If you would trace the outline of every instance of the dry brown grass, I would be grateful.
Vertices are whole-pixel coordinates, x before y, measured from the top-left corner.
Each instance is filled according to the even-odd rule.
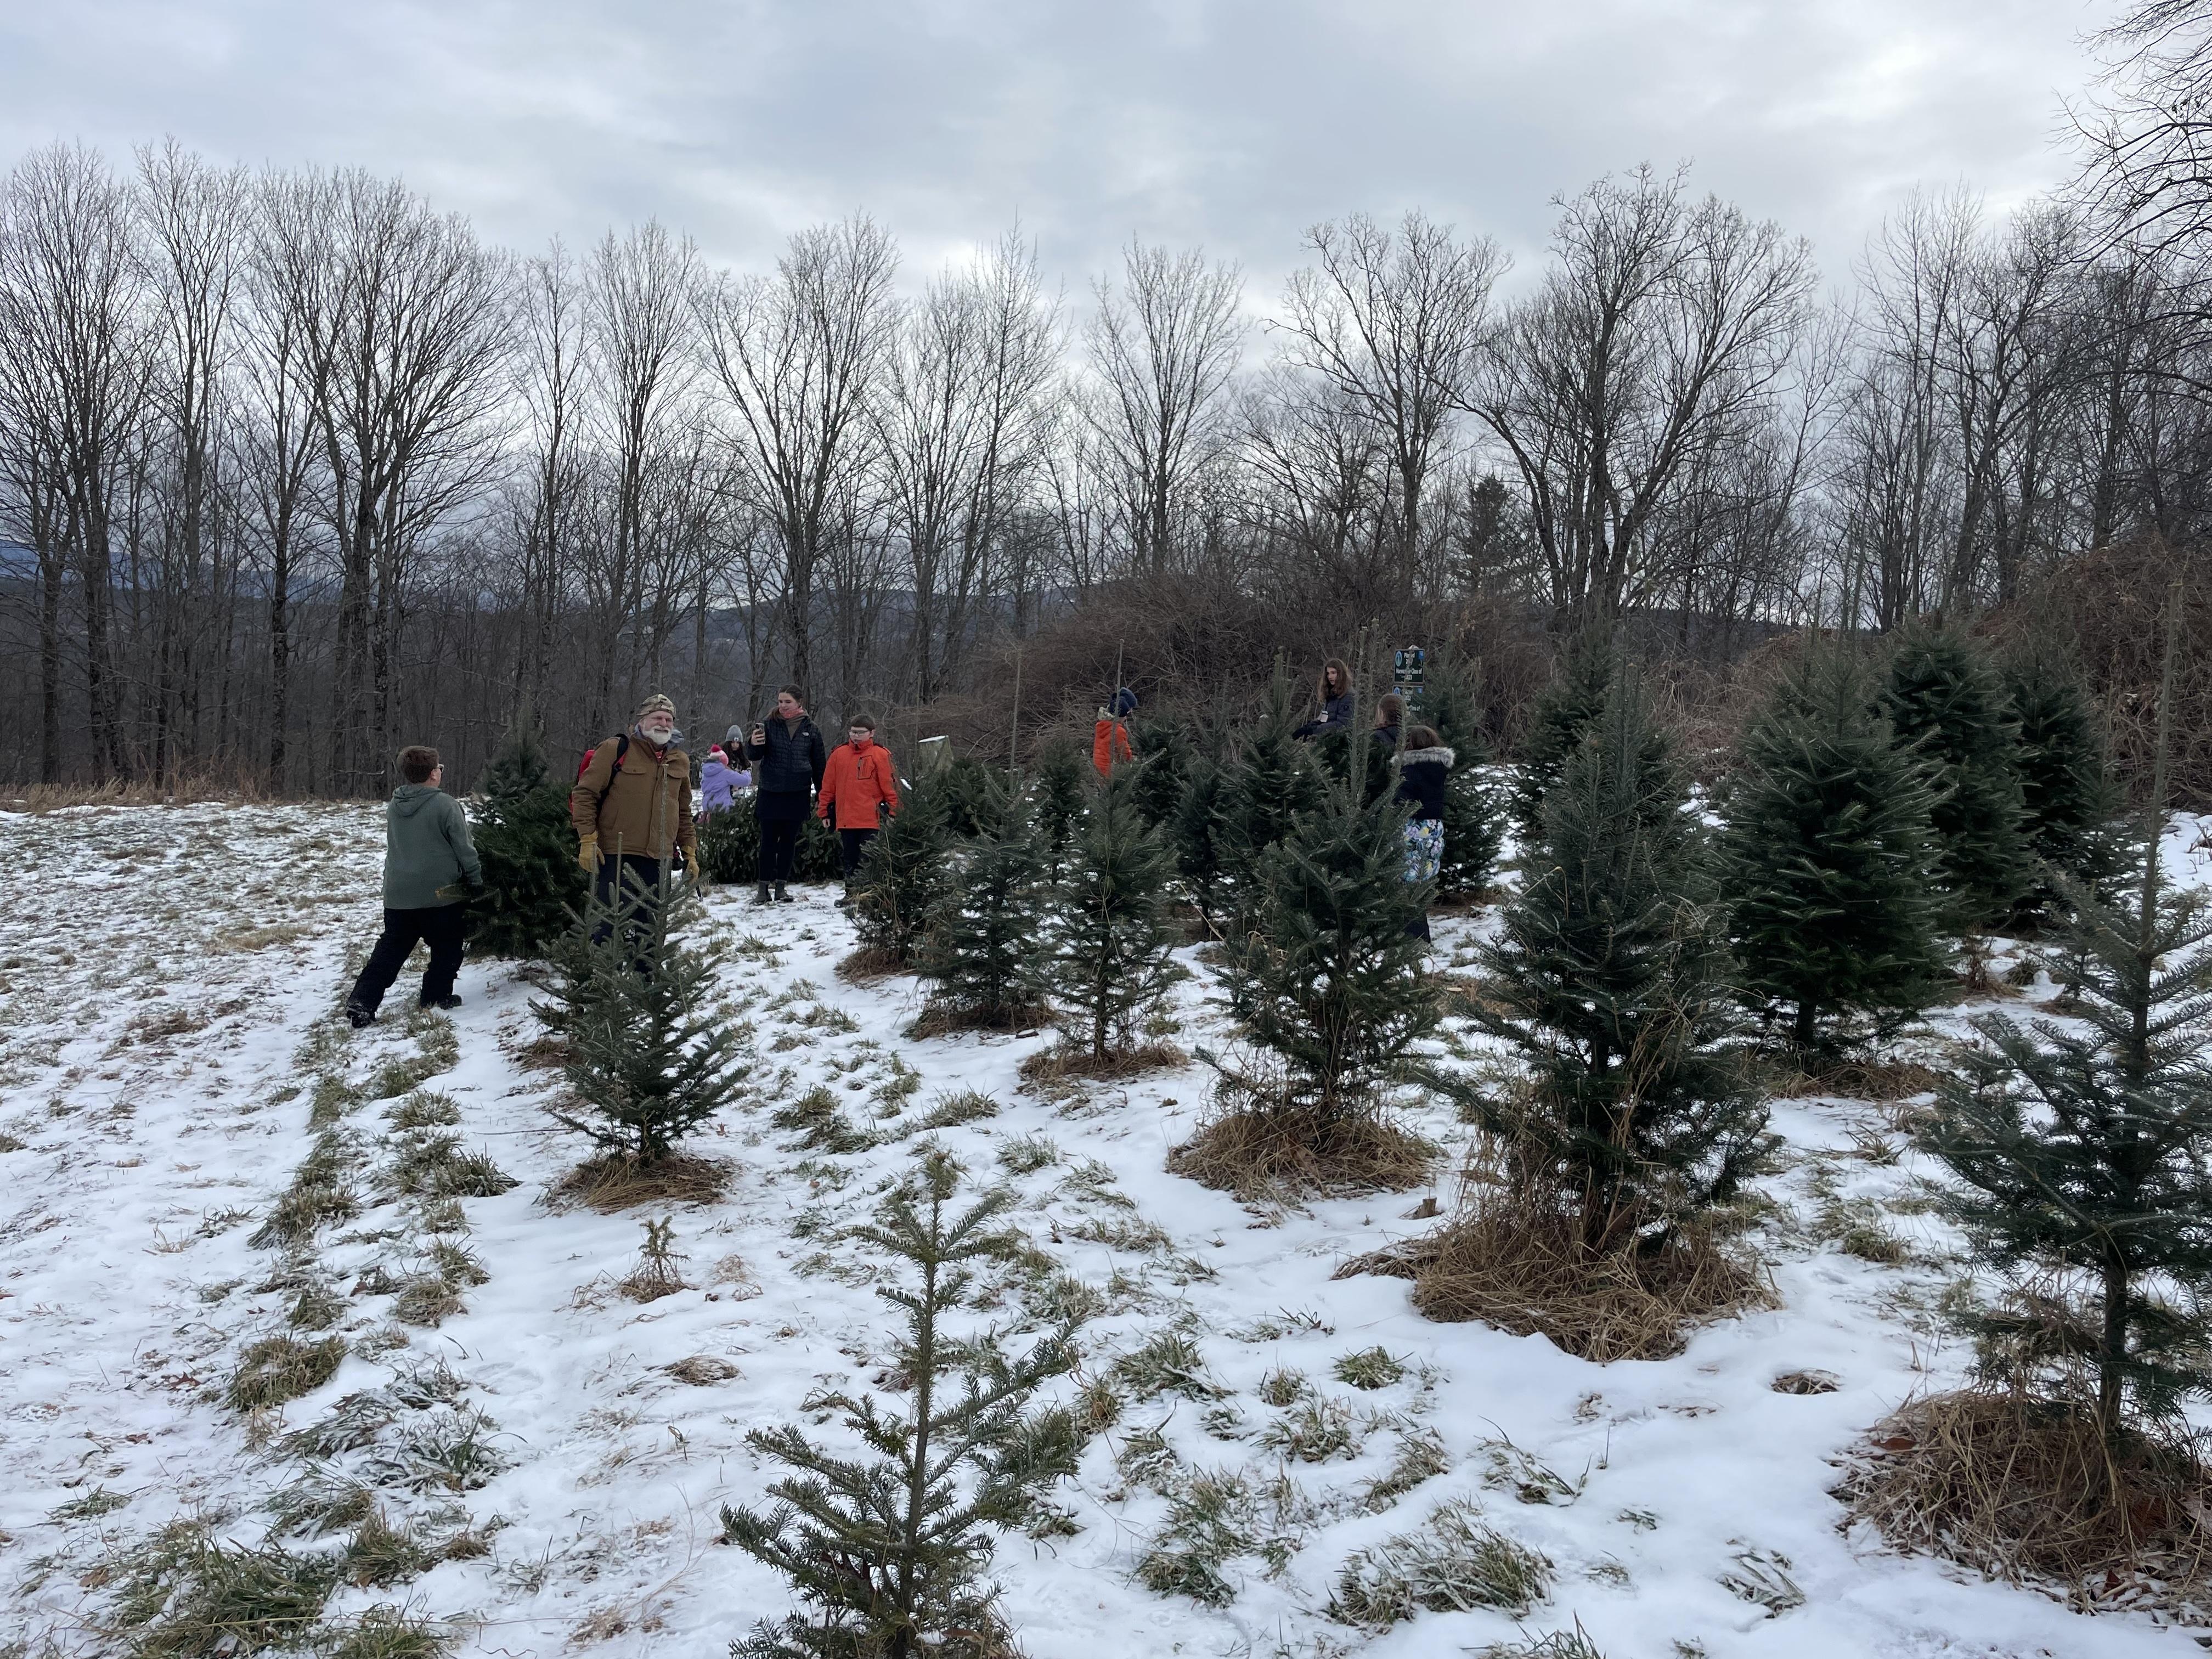
[[[910,970],[908,965],[899,961],[895,951],[885,945],[857,949],[839,960],[833,969],[837,978],[858,985],[870,985]]]
[[[1931,1067],[1916,1061],[1838,1060],[1812,1072],[1793,1069],[1782,1072],[1774,1079],[1773,1092],[1780,1097],[1791,1099],[1829,1096],[1880,1103],[1893,1103],[1937,1091],[1942,1076]]]
[[[1434,1144],[1399,1127],[1379,1111],[1328,1118],[1302,1109],[1249,1106],[1212,1115],[1188,1142],[1170,1151],[1168,1170],[1249,1202],[1310,1195],[1345,1195],[1380,1190],[1403,1191],[1425,1184],[1439,1150]]]
[[[100,784],[58,784],[0,785],[0,811],[39,815],[69,808],[182,805],[213,801],[242,805],[288,799],[270,793],[250,777],[207,776],[176,780],[169,783],[114,781]]]
[[[987,1031],[1018,1034],[1030,1032],[1044,1024],[1050,1018],[1050,1009],[1042,1005],[1003,1008],[994,1012],[980,1012],[949,1007],[933,1000],[926,1003],[921,1012],[907,1029],[906,1036],[917,1040],[972,1031]]]
[[[1450,1322],[1479,1320],[1515,1334],[1541,1334],[1567,1353],[1600,1363],[1625,1358],[1660,1359],[1680,1352],[1690,1329],[1753,1309],[1777,1305],[1764,1277],[1723,1248],[1708,1230],[1683,1229],[1657,1248],[1620,1252],[1593,1252],[1583,1244],[1566,1206],[1496,1186],[1474,1195],[1462,1213],[1434,1235],[1346,1263],[1338,1276],[1377,1273],[1413,1279],[1414,1304],[1428,1318]]]
[[[2011,1394],[1966,1389],[1911,1401],[1875,1428],[1861,1462],[1836,1492],[1855,1516],[1871,1522],[1899,1549],[1942,1556],[1996,1578],[2049,1587],[2083,1609],[2120,1607],[2162,1611],[2203,1623],[2202,1603],[2212,1586],[2211,1474],[2183,1442],[2137,1437],[2116,1464],[2088,1415]]]
[[[647,1164],[620,1154],[608,1154],[585,1161],[568,1172],[548,1194],[556,1206],[568,1202],[580,1203],[604,1212],[614,1212],[642,1205],[703,1204],[717,1201],[726,1189],[733,1171],[729,1161],[679,1154]]]
[[[1027,1057],[1019,1066],[1019,1075],[1035,1085],[1078,1079],[1114,1082],[1156,1070],[1177,1068],[1188,1063],[1188,1055],[1171,1043],[1150,1042],[1128,1049],[1109,1054],[1103,1060],[1094,1057],[1087,1047],[1061,1043]]]

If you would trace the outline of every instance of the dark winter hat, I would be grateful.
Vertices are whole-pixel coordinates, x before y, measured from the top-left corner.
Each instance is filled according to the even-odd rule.
[[[1123,687],[1117,690],[1114,700],[1113,708],[1116,716],[1125,717],[1133,712],[1139,705],[1139,700],[1135,693],[1128,688]]]

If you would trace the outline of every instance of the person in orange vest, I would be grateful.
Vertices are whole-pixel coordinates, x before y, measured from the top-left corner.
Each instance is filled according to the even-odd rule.
[[[1116,691],[1111,707],[1099,708],[1094,731],[1093,764],[1101,777],[1109,777],[1116,760],[1132,761],[1135,758],[1125,720],[1139,705],[1135,693],[1125,686]]]
[[[848,721],[848,741],[832,750],[825,765],[819,790],[818,816],[837,830],[844,879],[849,889],[884,817],[897,813],[900,805],[894,763],[888,750],[875,741],[875,722],[870,715],[858,714]]]

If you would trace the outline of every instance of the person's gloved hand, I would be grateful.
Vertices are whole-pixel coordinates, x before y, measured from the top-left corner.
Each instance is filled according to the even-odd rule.
[[[601,859],[596,834],[580,836],[578,861],[580,867],[587,874],[595,876]]]

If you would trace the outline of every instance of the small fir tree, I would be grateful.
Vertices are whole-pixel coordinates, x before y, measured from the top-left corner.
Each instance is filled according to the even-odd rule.
[[[1517,753],[1518,763],[1510,793],[1510,815],[1518,839],[1524,846],[1540,838],[1543,800],[1562,776],[1590,725],[1601,716],[1621,663],[1608,625],[1591,624],[1565,647],[1555,661],[1553,677],[1531,705]]]
[[[900,810],[878,834],[854,885],[852,913],[862,953],[875,968],[902,969],[914,966],[929,923],[947,891],[954,842],[946,823],[943,796],[934,781],[926,781],[907,789]]]
[[[969,843],[926,930],[920,961],[921,973],[934,982],[924,1018],[924,1024],[1009,1029],[1030,1024],[1042,1013],[1037,954],[1044,901],[1043,860],[1027,803],[1012,786],[996,784],[975,810],[988,826]]]
[[[1430,657],[1419,721],[1433,726],[1455,760],[1447,777],[1443,816],[1444,843],[1437,880],[1437,896],[1445,899],[1473,900],[1489,890],[1494,878],[1504,826],[1500,806],[1485,771],[1491,757],[1482,730],[1483,696],[1472,665],[1452,652],[1441,649]]]
[[[1199,752],[1187,727],[1178,720],[1139,718],[1130,722],[1132,745],[1137,757],[1137,782],[1133,799],[1138,810],[1146,823],[1170,832],[1185,790],[1187,769]]]
[[[1819,649],[1796,665],[1743,732],[1735,767],[1719,793],[1723,825],[1717,844],[1718,879],[1743,997],[1765,1016],[1783,1018],[1801,1063],[1836,1056],[1860,1038],[1884,1038],[1937,997],[1945,980],[1929,819],[1934,796],[1920,762],[1895,746],[1887,723],[1870,708],[1863,674],[1839,650]]]
[[[948,828],[957,836],[968,840],[984,834],[994,821],[1006,793],[1006,781],[998,769],[972,757],[957,756],[945,763],[933,781],[939,790]]]
[[[1176,868],[1185,890],[1210,931],[1218,933],[1225,910],[1225,862],[1222,848],[1224,770],[1209,757],[1194,754],[1187,763],[1183,775],[1183,792],[1167,825],[1173,848]]]
[[[1919,1139],[1961,1182],[1944,1200],[1991,1267],[2012,1278],[2011,1305],[1979,1319],[1985,1364],[2009,1384],[2039,1383],[2064,1405],[2091,1411],[2118,1468],[2131,1413],[2172,1417],[2185,1399],[2212,1389],[2212,1319],[2204,1311],[2212,1281],[2212,922],[2200,894],[2166,890],[2161,880],[2160,848],[2172,697],[2173,641],[2169,636],[2152,806],[2135,847],[2136,891],[2111,902],[2074,878],[2058,876],[2070,915],[2063,954],[2073,975],[2073,1021],[2021,1023],[1996,1013],[1974,1021],[1988,1048],[1968,1054],[1962,1074],[1947,1082]]]
[[[603,900],[593,890],[566,936],[556,962],[561,972],[553,1001],[534,1003],[533,1009],[568,1044],[563,1072],[580,1103],[552,1112],[557,1122],[588,1136],[606,1152],[649,1165],[672,1156],[678,1141],[731,1102],[737,1091],[735,1034],[711,1015],[713,962],[679,938],[699,906],[687,883],[664,867],[660,879],[647,886],[625,875],[617,896]]]
[[[1526,1096],[1476,1097],[1485,1126],[1510,1144],[1522,1178],[1538,1190],[1562,1193],[1577,1206],[1583,1246],[1607,1252],[1662,1240],[1679,1222],[1730,1196],[1766,1145],[1766,1112],[1742,1065],[1701,837],[1678,771],[1652,762],[1657,728],[1637,676],[1626,670],[1617,676],[1598,718],[1544,799],[1539,836],[1522,860],[1526,885],[1505,913],[1501,937],[1484,950],[1486,1003],[1475,1011],[1479,1023],[1525,1054],[1535,1074]]]
[[[2097,712],[2081,678],[2049,654],[2038,653],[2014,659],[2002,673],[2007,708],[2018,730],[2014,762],[2021,788],[2024,826],[2039,871],[2022,902],[2018,919],[2031,925],[2048,923],[2063,915],[2061,897],[2049,871],[2100,888],[2118,874],[2123,862],[2115,822],[2121,806]]]
[[[575,835],[568,810],[568,790],[554,776],[526,716],[520,719],[477,781],[483,804],[471,830],[485,878],[484,896],[471,902],[468,920],[471,946],[481,954],[514,957],[544,957],[559,944],[586,894],[589,883],[577,863]]]
[[[1054,744],[1038,756],[1030,790],[1040,851],[1047,884],[1059,883],[1079,831],[1085,805],[1085,772],[1093,772],[1088,761],[1070,744]]]
[[[1261,854],[1223,976],[1232,1012],[1246,1037],[1280,1062],[1284,1079],[1267,1104],[1298,1114],[1324,1141],[1370,1115],[1389,1087],[1423,1076],[1407,1051],[1435,1029],[1440,1012],[1437,985],[1422,971],[1425,942],[1407,932],[1431,897],[1430,885],[1406,880],[1405,807],[1387,797],[1368,804],[1349,787],[1330,788],[1318,806],[1296,815],[1283,837]]]
[[[2014,760],[2017,736],[1996,672],[1978,645],[1950,629],[1923,627],[1907,631],[1892,655],[1882,704],[1897,743],[1923,762],[1936,793],[1929,812],[1937,854],[1936,874],[1944,890],[1950,924],[1960,930],[1978,929],[2003,921],[2028,886],[2033,873]]]
[[[1241,895],[1252,888],[1262,855],[1287,836],[1296,816],[1320,805],[1328,793],[1328,781],[1309,744],[1293,737],[1300,710],[1288,672],[1278,664],[1267,704],[1223,775],[1215,805],[1214,845],[1223,872]]]
[[[1161,832],[1146,825],[1136,804],[1133,781],[1115,778],[1098,793],[1072,847],[1065,878],[1054,896],[1046,933],[1049,982],[1068,1037],[1083,1047],[1094,1066],[1135,1047],[1141,1022],[1158,1007],[1179,971],[1170,960],[1175,941],[1166,910],[1173,857]]]
[[[1023,1243],[1000,1224],[1018,1195],[1002,1186],[954,1213],[958,1169],[943,1152],[930,1152],[916,1178],[895,1189],[873,1223],[852,1235],[912,1269],[908,1282],[876,1287],[904,1321],[885,1367],[909,1396],[902,1410],[871,1395],[823,1394],[814,1403],[842,1415],[861,1449],[850,1455],[818,1445],[795,1425],[748,1431],[750,1444],[790,1471],[769,1486],[773,1509],[724,1508],[724,1538],[785,1576],[811,1612],[761,1623],[732,1650],[737,1659],[908,1659],[923,1652],[953,1659],[988,1659],[1010,1650],[985,1577],[994,1534],[1024,1524],[1050,1484],[1074,1472],[1082,1432],[1067,1410],[1030,1408],[1036,1389],[1076,1364],[1073,1327],[1061,1327],[1018,1356],[1008,1356],[997,1332],[949,1329],[955,1316],[996,1304],[981,1266],[1013,1257]]]
[[[753,795],[749,792],[738,793],[729,808],[711,814],[700,824],[698,854],[702,872],[714,883],[734,887],[750,884],[757,880],[759,866],[759,827]]]

